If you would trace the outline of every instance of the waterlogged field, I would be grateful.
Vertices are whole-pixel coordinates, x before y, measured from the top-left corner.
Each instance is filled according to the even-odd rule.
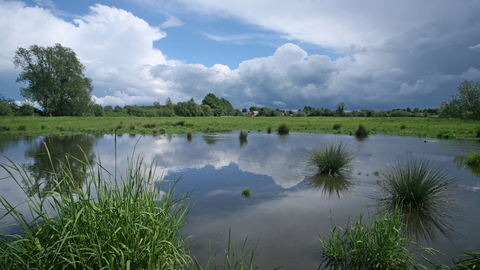
[[[363,124],[372,134],[380,134],[419,137],[425,137],[449,139],[465,139],[472,140],[479,139],[477,132],[480,128],[480,124],[473,120],[430,118],[363,118],[355,117],[351,118],[345,117],[173,117],[169,118],[107,117],[0,117],[0,136],[14,136],[29,137],[43,135],[100,134],[126,134],[156,134],[198,132],[219,132],[237,130],[266,131],[270,128],[275,132],[282,123],[286,123],[290,128],[290,132],[326,133],[335,134],[354,134],[359,124]]]
[[[476,141],[440,139],[436,142],[424,143],[434,137],[426,138],[372,135],[360,140],[354,136],[335,134],[295,133],[304,126],[319,131],[335,122],[343,123],[341,129],[354,129],[358,122],[348,124],[348,119],[314,118],[292,119],[290,134],[281,136],[266,131],[269,125],[277,126],[276,118],[247,118],[250,132],[240,140],[240,131],[222,132],[195,132],[191,134],[137,135],[79,135],[49,136],[38,138],[24,138],[6,137],[0,140],[0,152],[25,168],[28,174],[41,178],[41,189],[46,190],[52,186],[47,173],[51,165],[43,146],[42,140],[48,145],[53,159],[63,160],[65,152],[91,162],[99,160],[108,171],[122,175],[129,162],[138,156],[143,157],[146,164],[157,163],[157,175],[168,181],[181,178],[176,187],[175,198],[181,198],[184,193],[191,192],[190,201],[192,205],[182,236],[189,242],[192,254],[199,259],[207,253],[206,246],[222,255],[228,244],[228,236],[231,229],[231,241],[239,252],[241,242],[248,238],[246,249],[256,248],[255,261],[264,270],[281,266],[285,269],[318,269],[321,249],[318,235],[327,236],[334,227],[351,224],[362,213],[367,220],[376,215],[378,203],[388,195],[378,187],[379,176],[386,166],[408,158],[426,159],[443,168],[448,175],[457,179],[453,193],[442,203],[426,212],[414,212],[403,220],[412,225],[405,233],[424,246],[436,248],[447,256],[446,263],[451,263],[450,258],[459,258],[459,251],[480,251],[480,217],[478,213],[480,205],[480,177],[465,166],[464,161],[469,154],[480,151],[480,144]],[[354,158],[347,177],[332,177],[317,175],[307,162],[308,153],[333,142],[341,142],[349,147]],[[21,203],[25,198],[21,189],[1,170],[0,195],[15,205]],[[244,118],[169,119],[209,127],[228,125],[226,120],[233,122],[230,126],[240,125]],[[378,122],[361,119],[364,126],[398,126],[403,122],[407,129],[415,122],[404,122],[399,119],[374,119]],[[442,121],[425,119],[424,125],[441,125]],[[16,210],[28,212],[27,206],[23,205]],[[14,221],[4,218],[2,222],[8,223]],[[14,226],[1,230],[16,230]],[[4,157],[2,163],[8,162]]]

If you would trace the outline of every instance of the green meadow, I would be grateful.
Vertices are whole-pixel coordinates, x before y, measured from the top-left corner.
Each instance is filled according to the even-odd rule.
[[[360,124],[366,127],[370,134],[378,134],[449,139],[455,139],[478,140],[478,130],[480,130],[480,122],[473,120],[465,120],[453,118],[428,118],[406,117],[379,118],[365,117],[253,117],[235,116],[213,117],[154,117],[150,118],[144,117],[40,117],[30,116],[26,117],[14,116],[0,117],[0,135],[26,137],[45,135],[92,134],[120,134],[152,134],[175,133],[202,132],[210,133],[235,130],[266,131],[271,130],[276,131],[281,124],[286,123],[292,132],[325,133],[354,135]]]

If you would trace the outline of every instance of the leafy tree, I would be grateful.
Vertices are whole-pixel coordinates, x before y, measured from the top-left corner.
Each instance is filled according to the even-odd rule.
[[[243,114],[241,110],[239,109],[235,109],[235,116],[242,116]]]
[[[23,70],[19,75],[16,81],[21,82],[28,83],[28,87],[21,88],[21,93],[23,97],[36,101],[39,105],[43,107],[45,115],[82,115],[88,111],[92,103],[90,96],[92,90],[91,79],[86,77],[83,73],[85,68],[71,48],[64,47],[57,43],[54,47],[43,47],[36,45],[31,46],[27,49],[21,47],[16,50],[14,58],[14,66]]]
[[[35,115],[35,113],[36,109],[32,106],[29,104],[23,104],[23,105],[19,107],[17,111],[15,113],[16,116],[31,116]]]
[[[7,99],[3,97],[4,96],[0,94],[0,116],[10,116],[14,114],[14,110],[15,112],[18,108],[18,107],[12,99]]]
[[[222,116],[231,115],[231,116],[235,115],[235,112],[233,107],[228,100],[224,99],[225,98],[220,99],[213,94],[209,93],[203,98],[202,103],[204,105],[208,105],[213,111],[213,115],[216,116]]]
[[[123,108],[122,107],[117,105],[116,107],[115,105],[114,111],[117,112],[122,112],[123,110]]]
[[[167,97],[165,101],[165,104],[168,108],[173,110],[173,104],[170,98],[171,97]]]
[[[101,105],[97,104],[94,104],[92,107],[92,111],[94,116],[99,117],[105,116],[104,115],[104,109]]]
[[[442,110],[441,115],[444,117],[471,118],[476,119],[480,119],[480,82],[477,82],[464,80],[458,88],[459,94],[452,96],[452,99],[447,102],[442,102],[441,107]]]
[[[113,111],[113,107],[111,105],[107,105],[103,107],[104,112],[109,112]]]
[[[200,105],[201,109],[202,109],[204,117],[205,116],[213,116],[214,114],[213,115],[213,110],[209,107],[211,106],[205,105]]]
[[[310,106],[305,106],[303,110],[307,115],[315,111],[315,108],[314,108]]]
[[[245,108],[243,108],[242,111],[242,113],[245,113],[249,111]]]
[[[254,106],[252,106],[249,108],[250,112],[257,111],[259,111],[258,107]]]
[[[341,102],[337,104],[337,111],[336,109],[337,115],[341,116],[345,116],[345,103],[343,102]]]

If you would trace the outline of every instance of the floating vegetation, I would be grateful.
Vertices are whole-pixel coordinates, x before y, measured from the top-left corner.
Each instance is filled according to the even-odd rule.
[[[444,169],[436,165],[424,158],[411,158],[405,159],[399,159],[394,163],[388,166],[381,172],[380,176],[379,187],[390,196],[384,200],[393,205],[399,205],[404,209],[410,208],[413,209],[428,207],[432,207],[436,204],[443,203],[447,203],[452,192],[455,187],[456,179],[448,175]]]
[[[243,189],[241,193],[245,198],[249,198],[251,195],[251,190],[248,188],[244,188],[246,189]]]
[[[287,124],[283,123],[279,125],[277,129],[278,134],[289,134],[290,127]]]
[[[351,164],[354,159],[352,152],[348,146],[342,140],[336,143],[331,143],[321,148],[312,150],[308,154],[307,159],[307,163],[309,166],[318,168],[318,173],[331,175],[335,174],[343,174],[349,172],[351,168]]]

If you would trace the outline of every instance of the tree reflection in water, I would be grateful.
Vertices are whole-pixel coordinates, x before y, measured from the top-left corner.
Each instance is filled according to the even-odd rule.
[[[28,147],[25,153],[26,157],[32,158],[32,163],[23,165],[30,174],[32,183],[27,183],[24,179],[24,185],[28,195],[31,196],[37,193],[41,194],[51,190],[55,187],[55,181],[61,181],[61,170],[66,166],[70,167],[77,186],[81,186],[84,182],[85,174],[80,173],[85,170],[85,163],[93,163],[95,158],[93,148],[96,141],[104,135],[97,137],[90,135],[76,135],[74,136],[50,136],[46,137],[42,140],[38,140]]]
[[[306,177],[304,183],[308,189],[311,189],[317,191],[321,191],[324,195],[328,195],[329,199],[334,196],[338,197],[339,199],[344,196],[351,192],[353,187],[353,184],[349,176],[341,175],[316,174],[315,174]]]

